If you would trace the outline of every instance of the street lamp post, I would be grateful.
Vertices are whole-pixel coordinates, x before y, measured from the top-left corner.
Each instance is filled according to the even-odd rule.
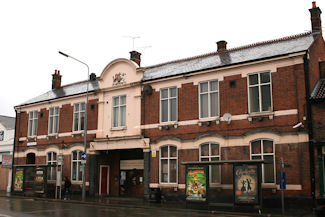
[[[89,81],[89,66],[85,63],[75,58],[60,51],[58,53],[66,57],[74,59],[76,61],[81,63],[87,67],[87,85],[86,98],[85,115],[85,120],[84,137],[84,153],[88,152],[87,151],[87,131],[88,113],[88,99]],[[86,197],[86,190],[85,186],[86,174],[86,161],[84,161],[82,178],[83,182],[82,189],[82,200],[84,201]]]

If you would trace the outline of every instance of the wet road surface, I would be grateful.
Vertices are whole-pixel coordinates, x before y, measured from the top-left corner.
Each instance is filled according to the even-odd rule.
[[[227,214],[219,214],[206,211],[180,210],[176,210],[145,208],[117,207],[99,205],[85,204],[78,204],[76,203],[36,200],[29,198],[12,198],[0,197],[0,217],[33,217],[37,216],[56,217],[94,217],[99,216],[120,217],[124,216],[133,217],[145,216],[164,217],[201,217],[205,216],[207,217],[211,216],[216,217],[248,217],[247,215]]]

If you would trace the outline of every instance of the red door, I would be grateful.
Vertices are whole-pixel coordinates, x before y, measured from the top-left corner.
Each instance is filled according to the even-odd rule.
[[[108,194],[108,183],[109,167],[107,166],[100,166],[101,170],[100,175],[101,173],[100,182],[100,192],[101,196],[103,194]]]

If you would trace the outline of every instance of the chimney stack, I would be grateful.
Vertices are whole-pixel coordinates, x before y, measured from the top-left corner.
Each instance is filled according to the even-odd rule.
[[[56,73],[52,74],[52,89],[56,89],[61,87],[61,79],[62,75],[61,77],[60,72],[59,70],[55,70],[55,72]]]
[[[316,7],[316,1],[312,2],[312,7],[313,8],[309,9],[311,16],[312,33],[318,33],[322,34],[321,17],[321,13],[322,13],[319,7]]]
[[[227,49],[226,44],[227,46],[227,42],[223,40],[219,41],[217,43],[217,51],[220,52],[226,51]]]
[[[131,60],[137,63],[138,65],[139,67],[141,63],[141,53],[140,53],[136,51],[131,51],[130,54],[130,60]]]

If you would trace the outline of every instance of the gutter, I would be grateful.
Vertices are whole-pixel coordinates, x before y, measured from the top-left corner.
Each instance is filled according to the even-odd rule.
[[[305,85],[306,96],[307,116],[308,129],[309,143],[309,148],[310,168],[310,175],[311,191],[313,202],[313,206],[314,210],[316,207],[315,182],[315,169],[314,142],[313,123],[311,106],[310,95],[309,73],[309,55],[307,50],[304,56],[303,55],[304,65]]]

